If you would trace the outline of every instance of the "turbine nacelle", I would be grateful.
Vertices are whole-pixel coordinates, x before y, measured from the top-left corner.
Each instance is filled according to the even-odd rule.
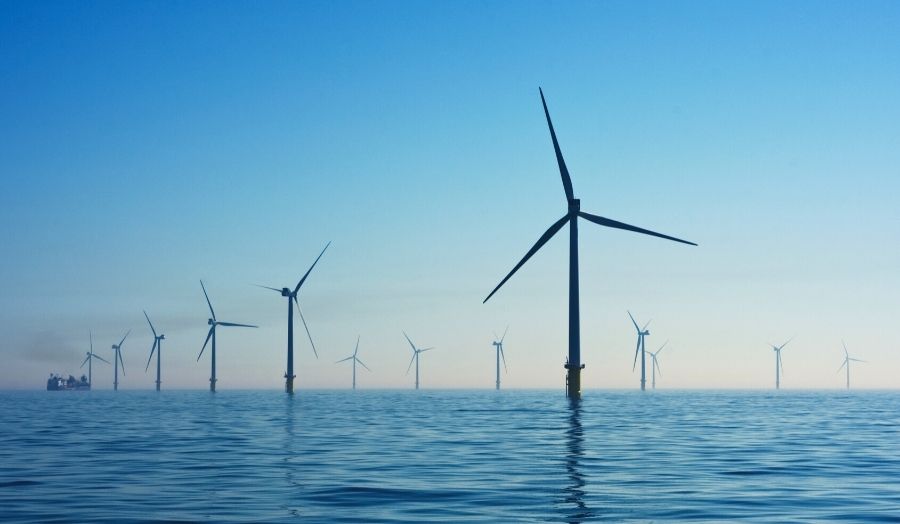
[[[580,210],[580,199],[576,199],[572,199],[568,201],[568,206],[569,214],[577,214]]]
[[[286,287],[283,287],[281,291],[281,295],[284,297],[291,297],[296,296],[292,294],[290,289]]]
[[[216,325],[216,323],[215,319],[210,318],[209,320],[208,318],[208,325],[212,326]]]

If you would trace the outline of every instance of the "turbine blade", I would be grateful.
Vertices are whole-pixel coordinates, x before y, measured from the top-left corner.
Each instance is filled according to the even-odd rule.
[[[635,370],[636,366],[636,362],[640,348],[640,336],[639,336],[637,341],[635,353],[633,367],[633,371]]]
[[[502,344],[508,331],[509,326],[508,325],[504,331],[503,335],[500,339],[501,346]]]
[[[419,349],[418,352],[424,352],[429,350],[436,349],[433,347],[427,347],[429,348]]]
[[[91,329],[90,331],[89,329],[90,345],[90,353],[93,354],[92,333]]]
[[[842,344],[845,354],[846,357],[850,357],[849,356],[846,345],[844,341],[845,340],[842,340]]]
[[[331,241],[329,241],[323,249],[319,256],[316,258],[312,265],[300,280],[296,286],[293,292],[294,296],[298,292],[302,285],[325,251],[330,245]]]
[[[508,372],[508,369],[505,360],[505,356],[502,347],[502,345],[500,345],[499,348],[501,359],[503,363],[505,372]]]
[[[652,318],[646,322],[642,329],[642,331],[645,331],[646,329],[652,321]]]
[[[213,334],[215,327],[215,323],[210,329],[207,336],[200,353],[198,354],[197,361],[200,359],[209,341]]]
[[[88,354],[80,366],[81,369],[90,359],[92,355]]]
[[[655,354],[656,355],[657,355],[662,351],[664,347],[666,347],[668,340],[666,340],[663,345],[659,348]]]
[[[403,333],[405,337],[409,343],[411,347],[414,352],[418,350],[416,348],[415,346],[412,342],[411,340],[405,332],[404,330]]]
[[[853,358],[849,358],[849,360],[857,362],[867,362],[867,361],[859,359]]]
[[[655,363],[657,370],[660,376],[661,374],[661,367],[658,360],[657,360],[655,356],[654,355],[653,359]]]
[[[838,373],[843,369],[846,364],[847,366],[847,360],[845,359],[842,364],[837,371]]]
[[[271,290],[281,293],[282,290],[273,287],[256,284],[253,284],[254,286]]]
[[[103,358],[95,354],[91,354],[91,357],[89,358],[95,358],[101,361],[111,365],[112,364]]]
[[[599,225],[614,228],[626,230],[666,239],[690,245],[697,246],[696,243],[659,233],[620,222],[591,214],[579,210],[578,215]]]
[[[345,361],[350,360],[354,358],[355,357],[351,356],[337,361],[334,363],[339,363]]]
[[[779,349],[780,350],[782,349],[792,341],[795,337],[796,336],[792,336],[789,340],[780,346]]]
[[[505,282],[511,278],[513,274],[551,238],[558,232],[569,219],[568,213],[552,225],[538,240],[534,245],[519,262],[482,302],[486,303],[491,297]]]
[[[784,373],[783,364],[780,351],[778,351],[777,356],[781,374],[783,375]]]
[[[238,323],[222,322],[217,322],[217,326],[218,325],[229,327],[239,327],[258,328],[258,326],[254,325],[250,325]]]
[[[147,314],[145,310],[143,312],[151,328],[151,330],[153,333],[154,337],[157,337],[157,333],[155,331],[154,327]]]
[[[120,364],[122,369],[122,373],[124,377],[125,375],[124,362],[121,353],[121,349],[118,349],[116,353]]]
[[[551,136],[561,176],[566,196],[568,201],[574,200],[574,194],[571,179],[561,152],[555,132],[542,90],[539,88],[541,99]]]
[[[413,362],[417,356],[419,354],[416,352],[414,352],[410,361],[407,369],[405,374],[409,375],[408,374],[411,368]]]
[[[367,370],[369,370],[371,373],[371,369],[366,366],[360,359],[356,358],[356,362],[357,362],[361,365]]]
[[[121,346],[124,342],[127,337],[130,333],[131,330],[129,329],[123,337],[123,338],[118,345],[121,350]]]
[[[358,337],[358,338],[353,356],[355,357],[357,355],[358,351],[359,344],[360,338],[359,334]]]
[[[318,355],[312,338],[309,330],[298,301],[295,294],[293,298],[302,322],[315,355],[318,360]]]
[[[629,310],[627,310],[627,312],[633,323],[636,330],[639,332],[641,331],[639,327]]]
[[[153,346],[152,346],[150,355],[148,359],[147,365],[145,367],[145,374],[148,370],[153,356],[157,346],[158,340],[155,339]]]
[[[204,285],[201,278],[200,282],[207,302],[211,313],[212,319],[214,320],[216,319],[215,314]]]

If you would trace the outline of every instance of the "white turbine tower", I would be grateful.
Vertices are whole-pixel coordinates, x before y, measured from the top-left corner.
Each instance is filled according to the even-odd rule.
[[[503,361],[504,370],[508,372],[505,361],[505,356],[503,350],[503,342],[508,331],[508,325],[502,337],[500,337],[498,342],[496,333],[494,333],[495,338],[492,344],[496,350],[496,389],[500,390],[500,361]]]
[[[434,349],[433,347],[425,348],[420,349],[416,347],[405,332],[402,332],[409,343],[413,351],[413,355],[407,369],[406,374],[408,374],[414,360],[416,365],[415,385],[415,389],[419,389],[419,355],[427,351]]]
[[[652,368],[652,389],[656,390],[655,389],[655,382],[657,371],[659,364],[657,357],[660,352],[665,348],[668,342],[667,340],[656,352],[647,352],[651,356]],[[661,376],[661,370],[660,373]]]

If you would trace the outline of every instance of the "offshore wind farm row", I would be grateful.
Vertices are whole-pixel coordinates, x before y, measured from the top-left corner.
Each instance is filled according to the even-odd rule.
[[[565,214],[551,225],[519,261],[484,299],[483,304],[491,299],[522,266],[565,226],[569,225],[569,255],[568,354],[564,366],[566,370],[565,383],[567,396],[578,397],[582,390],[581,372],[586,367],[582,360],[580,342],[580,311],[578,257],[578,218],[601,226],[638,233],[692,246],[696,243],[582,211],[580,199],[576,198],[571,178],[558,141],[543,92],[539,89],[543,110],[549,130],[559,170],[567,205]],[[329,241],[294,287],[279,288],[255,284],[259,287],[273,291],[287,299],[288,312],[287,327],[287,359],[285,375],[285,391],[290,394],[294,392],[294,312],[295,306],[314,354],[318,359],[318,352],[298,301],[298,293],[330,245]],[[649,354],[651,366],[651,388],[655,390],[657,375],[662,373],[658,356],[667,346],[668,341],[652,352],[646,349],[649,321],[641,327],[629,311],[628,315],[637,333],[637,340],[632,371],[636,371],[638,358],[641,362],[640,389],[646,391],[647,373],[647,355]],[[258,328],[251,324],[223,321],[218,319],[202,279],[200,283],[210,314],[207,323],[209,330],[197,358],[198,363],[208,346],[210,350],[210,366],[209,389],[216,392],[216,341],[218,327]],[[82,363],[88,365],[87,383],[92,384],[92,365],[94,358],[113,366],[114,378],[113,389],[118,390],[120,369],[125,374],[122,347],[131,331],[129,329],[118,343],[111,346],[114,351],[112,363],[93,353],[93,335],[90,333],[90,350]],[[161,389],[162,345],[166,335],[157,332],[145,310],[144,315],[154,338],[145,369],[146,373],[156,355],[156,391]],[[418,347],[404,331],[403,336],[413,351],[406,371],[407,375],[415,364],[415,389],[420,388],[420,356],[434,347]],[[506,369],[503,345],[507,331],[501,336],[495,336],[491,345],[495,348],[496,370],[495,388],[500,389],[501,382],[500,363]],[[781,388],[782,362],[781,353],[790,340],[778,346],[771,345],[775,355],[775,388]],[[338,361],[352,363],[352,387],[356,389],[356,364],[371,372],[358,356],[359,336],[353,354]],[[865,362],[851,357],[844,344],[844,360],[838,371],[846,370],[846,387],[850,388],[850,362]]]

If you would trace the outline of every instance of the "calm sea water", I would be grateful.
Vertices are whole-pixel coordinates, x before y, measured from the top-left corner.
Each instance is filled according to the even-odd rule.
[[[427,521],[735,521],[806,522],[815,521],[900,522],[900,394],[851,392],[624,392],[588,391],[579,405],[571,405],[560,391],[302,391],[291,399],[280,392],[189,391],[139,392],[0,392],[0,520],[41,522],[216,521],[418,522]]]

